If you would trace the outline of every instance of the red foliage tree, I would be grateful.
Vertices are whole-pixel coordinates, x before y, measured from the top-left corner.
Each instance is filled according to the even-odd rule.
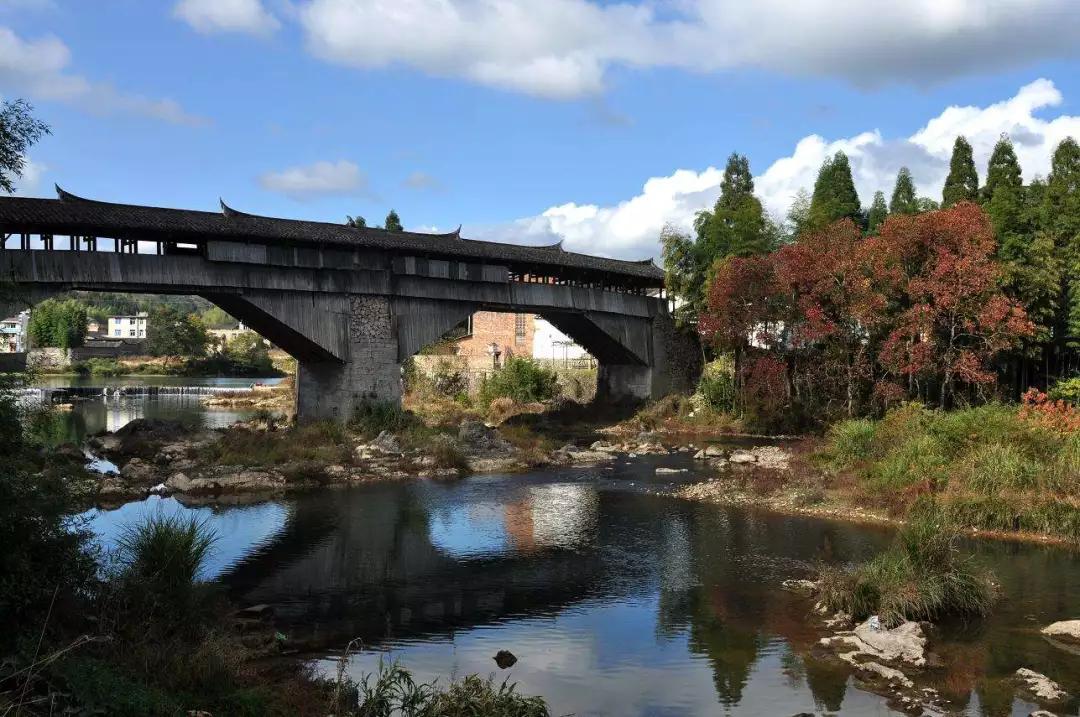
[[[1021,308],[1001,291],[1001,266],[994,260],[995,245],[991,222],[978,206],[965,202],[946,210],[889,217],[876,237],[864,238],[851,221],[837,222],[767,256],[730,260],[718,267],[708,293],[708,309],[699,320],[703,336],[718,347],[740,355],[750,349],[767,352],[787,366],[789,384],[806,409],[821,411],[842,403],[846,412],[853,415],[869,397],[885,405],[905,396],[919,398],[929,386],[936,387],[939,403],[947,406],[962,387],[978,390],[995,379],[991,361],[1034,331]],[[774,382],[777,364],[769,364],[770,384]]]

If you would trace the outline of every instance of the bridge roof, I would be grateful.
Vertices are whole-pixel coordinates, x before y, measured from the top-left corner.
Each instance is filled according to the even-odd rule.
[[[446,234],[429,234],[413,232],[394,232],[373,228],[359,229],[340,224],[259,216],[234,210],[222,203],[222,212],[212,212],[111,203],[77,197],[57,187],[58,199],[0,197],[0,231],[81,235],[105,237],[192,242],[215,239],[277,243],[297,243],[350,246],[392,251],[404,251],[454,260],[490,261],[522,267],[550,267],[616,275],[635,279],[634,283],[647,286],[662,286],[664,272],[650,260],[630,261],[605,258],[565,251],[560,244],[542,247],[463,239],[457,231]]]

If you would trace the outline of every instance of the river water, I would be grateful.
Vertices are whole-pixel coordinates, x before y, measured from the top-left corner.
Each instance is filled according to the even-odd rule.
[[[56,411],[49,427],[52,443],[79,442],[86,436],[105,431],[114,431],[136,418],[155,418],[177,420],[191,427],[220,428],[250,417],[254,412],[250,410],[205,406],[200,400],[208,394],[245,390],[257,383],[273,385],[283,381],[279,378],[191,377],[168,376],[129,376],[111,377],[89,376],[38,376],[29,392],[33,398],[48,400],[58,394],[76,395],[70,410]]]
[[[237,604],[273,604],[280,629],[307,647],[305,657],[328,671],[349,639],[361,638],[365,650],[347,665],[354,678],[376,669],[380,658],[399,659],[423,680],[476,673],[509,677],[523,693],[544,695],[556,715],[693,715],[896,714],[883,699],[859,688],[848,669],[817,654],[807,598],[777,588],[782,579],[808,576],[816,564],[866,560],[889,543],[889,530],[689,502],[662,495],[674,486],[671,475],[654,475],[655,464],[690,466],[689,458],[676,457],[630,459],[608,467],[536,472],[528,475],[475,477],[453,482],[411,481],[322,490],[249,505],[186,507],[172,498],[155,498],[88,514],[104,545],[111,545],[121,528],[154,510],[204,515],[220,536],[207,576],[221,580]],[[1046,673],[1075,695],[1080,694],[1080,657],[1041,639],[1038,628],[1054,620],[1080,617],[1080,555],[1067,549],[1002,542],[974,542],[963,547],[993,567],[1002,585],[1002,600],[989,620],[943,627],[930,643],[944,665],[930,671],[931,681],[961,713],[972,715],[1027,715],[1034,707],[1015,694],[1009,675],[1021,665]],[[500,649],[512,650],[519,662],[500,672],[491,658]],[[1074,700],[1063,713],[1077,714],[1080,704]]]

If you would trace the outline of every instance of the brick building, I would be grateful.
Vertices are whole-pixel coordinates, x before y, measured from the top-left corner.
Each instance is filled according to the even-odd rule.
[[[481,311],[474,314],[467,323],[465,336],[455,341],[456,355],[465,358],[469,367],[475,369],[485,369],[493,366],[491,347],[493,343],[498,347],[500,364],[510,357],[532,357],[535,330],[533,314],[518,314]]]

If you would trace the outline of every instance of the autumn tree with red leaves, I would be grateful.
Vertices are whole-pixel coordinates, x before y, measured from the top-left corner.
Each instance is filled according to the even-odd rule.
[[[950,405],[961,390],[974,399],[985,397],[984,388],[996,379],[992,361],[1034,330],[1021,307],[1002,292],[1002,267],[995,258],[996,245],[990,220],[978,206],[964,202],[945,210],[891,216],[881,225],[879,235],[867,237],[849,220],[840,220],[766,256],[730,260],[720,267],[708,292],[708,308],[699,322],[703,336],[720,349],[735,352],[737,365],[760,367],[758,359],[771,356],[769,385],[774,386],[776,361],[785,366],[790,407],[823,421],[840,412],[851,416],[867,410],[875,402],[914,398]],[[744,382],[752,373],[741,367],[738,375]]]

